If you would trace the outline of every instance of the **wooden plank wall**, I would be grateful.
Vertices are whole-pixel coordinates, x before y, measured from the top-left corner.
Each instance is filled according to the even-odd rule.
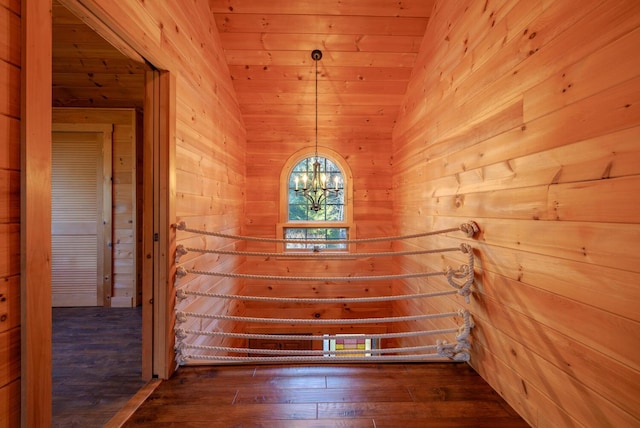
[[[388,190],[392,182],[390,140],[360,140],[356,134],[339,139],[329,138],[323,141],[323,145],[337,152],[346,159],[353,173],[353,209],[356,238],[383,237],[393,235],[391,208],[391,195]],[[246,235],[282,239],[277,233],[276,226],[280,220],[279,203],[282,187],[279,181],[281,170],[291,155],[309,144],[310,135],[270,139],[264,130],[247,130],[247,169],[246,220],[244,227]],[[386,275],[391,273],[392,264],[390,258],[364,258],[348,260],[328,257],[315,260],[264,258],[250,257],[243,269],[245,273],[282,276],[335,276]],[[360,297],[392,294],[390,281],[354,283],[335,282],[331,283],[281,281],[272,284],[262,280],[245,281],[244,294],[277,297],[289,296],[304,297]],[[390,306],[385,303],[370,305],[294,305],[246,303],[243,307],[247,316],[289,318],[321,318],[386,317],[390,312]],[[357,252],[390,251],[390,243],[376,243],[358,244]],[[249,242],[246,247],[251,251],[276,252],[276,245],[269,243]],[[282,333],[305,330],[299,326],[277,326],[272,327],[272,332]],[[363,332],[362,327],[346,326],[338,331]],[[247,329],[259,328],[261,332],[268,333],[268,326],[246,326]],[[329,327],[324,333],[330,333],[335,331]],[[372,165],[381,165],[374,172]]]
[[[137,216],[135,212],[140,203],[136,198],[136,142],[141,143],[139,116],[134,109],[98,109],[54,108],[52,114],[53,123],[78,123],[109,124],[113,125],[112,168],[113,179],[112,244],[112,285],[110,305],[114,307],[132,307],[140,304],[139,282],[137,265],[139,256],[137,248],[140,240],[136,223]]]
[[[483,230],[475,246],[477,279],[470,307],[475,320],[471,365],[534,427],[640,426],[640,310],[640,268],[637,255],[640,248],[640,144],[640,3],[635,0],[539,1],[478,1],[437,2],[394,134],[394,222],[400,233],[415,232],[427,224],[435,228],[450,226],[474,218]],[[446,256],[398,261],[398,272],[457,265],[462,258]],[[429,305],[396,307],[400,313],[438,308],[455,309],[465,306],[459,298],[444,298]],[[451,235],[416,243],[420,246],[452,244]],[[400,291],[417,286],[413,282],[397,284]],[[435,289],[445,285],[434,280],[427,285]]]
[[[245,177],[245,131],[212,13],[206,2],[194,2],[187,8],[176,2],[112,2],[108,0],[91,0],[81,2],[158,69],[171,71],[176,77],[176,192],[175,197],[176,221],[185,221],[190,227],[235,234],[240,234],[243,220]],[[225,263],[216,257],[192,255],[191,259],[185,259],[188,267],[211,271],[221,265],[229,271],[233,271],[244,262],[240,257]],[[215,281],[206,278],[185,278],[180,285],[209,290],[215,287],[217,292],[235,293],[238,286],[236,281]],[[187,233],[178,233],[177,244],[188,246],[222,247],[235,244],[227,240],[213,239]],[[208,310],[208,302],[197,300],[185,303],[184,310]],[[168,346],[173,348],[173,339],[168,337]]]
[[[0,427],[19,426],[20,400],[20,219],[20,75],[21,52],[19,43],[10,43],[21,38],[20,1],[2,0],[0,4]]]

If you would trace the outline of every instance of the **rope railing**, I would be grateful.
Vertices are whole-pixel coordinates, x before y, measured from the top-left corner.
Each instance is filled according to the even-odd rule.
[[[456,247],[389,252],[354,253],[344,252],[272,252],[236,251],[178,245],[174,256],[177,264],[187,253],[210,254],[245,257],[262,257],[266,260],[285,258],[311,259],[328,256],[337,263],[341,259],[360,259],[378,257],[406,257],[459,251],[466,255],[467,262],[456,269],[449,267],[440,271],[418,272],[378,275],[321,276],[302,275],[274,275],[195,269],[195,258],[175,269],[176,303],[176,359],[179,364],[200,364],[211,362],[216,364],[265,362],[272,363],[410,361],[442,360],[468,361],[470,346],[469,338],[473,323],[467,310],[438,313],[414,313],[405,315],[357,317],[358,304],[391,303],[460,295],[469,304],[475,272],[473,248],[465,242]],[[184,221],[175,225],[177,230],[204,235],[238,240],[279,243],[362,243],[403,240],[462,231],[469,239],[477,236],[480,227],[470,220],[456,227],[409,235],[347,240],[308,240],[249,237],[189,228]],[[313,297],[288,295],[276,296],[255,295],[229,291],[217,292],[218,282],[206,285],[206,277],[215,277],[269,282],[265,289],[274,290],[283,282],[324,283],[323,296]],[[241,302],[270,305],[274,308],[295,308],[299,305],[315,305],[319,307],[338,307],[351,312],[345,317],[323,317],[324,311],[318,309],[309,317],[279,317],[278,309],[265,316],[249,316],[252,312],[236,311]],[[391,282],[410,279],[411,291],[405,294],[387,294],[371,296],[341,296],[339,284],[356,284],[375,281]],[[264,349],[251,345],[252,341],[296,341],[295,346],[308,341],[307,349]],[[452,289],[440,290],[420,291],[421,283],[437,276],[445,278]],[[335,349],[337,342],[362,341],[364,336],[371,349]],[[427,321],[440,328],[401,331],[413,325],[422,326]],[[435,343],[421,343],[426,337],[435,336]],[[395,341],[405,342],[411,346],[392,346]],[[323,350],[311,345],[322,340]],[[200,276],[194,288],[190,285],[196,276]],[[365,333],[348,333],[359,328]],[[447,326],[447,319],[453,320],[453,326]],[[186,310],[198,307],[205,311]],[[327,350],[328,343],[335,347]],[[250,331],[233,331],[237,328]],[[287,329],[292,329],[291,334],[285,333]],[[389,346],[380,345],[384,340]]]
[[[458,291],[452,290],[437,292],[414,294],[371,297],[349,298],[342,297],[338,298],[318,298],[282,297],[253,296],[220,294],[205,292],[178,289],[176,295],[178,299],[183,300],[191,296],[207,297],[212,298],[259,302],[282,303],[330,304],[333,303],[362,303],[383,302],[418,299],[444,296],[458,294]]]
[[[357,339],[362,338],[362,334],[347,334],[333,335],[327,334],[320,336],[299,335],[257,334],[208,331],[185,329],[177,326],[175,329],[176,336],[181,339],[186,338],[188,334],[214,336],[228,338],[255,339],[286,340],[294,340],[323,341],[333,339]],[[372,339],[393,339],[415,337],[427,335],[440,335],[444,334],[457,333],[456,338],[457,341],[465,340],[469,337],[470,331],[473,326],[468,310],[461,310],[456,313],[463,318],[463,324],[455,328],[428,330],[421,330],[406,332],[375,334],[367,334],[367,338]],[[185,322],[185,318],[181,318],[181,322]]]
[[[457,361],[469,361],[468,351],[470,344],[464,340],[454,344],[450,344],[445,341],[437,341],[435,345],[428,345],[380,349],[318,350],[279,350],[214,346],[181,343],[176,346],[179,361],[184,362],[193,359],[211,360],[233,362],[264,362],[264,357],[242,356],[233,356],[227,355],[235,353],[252,355],[253,354],[269,355],[269,359],[273,362],[333,362],[326,357],[334,358],[338,357],[340,362],[359,362],[411,360],[425,360],[441,358],[445,358]],[[197,354],[190,354],[186,350],[191,349],[225,353],[225,355]],[[434,351],[436,353],[414,353],[414,352]]]
[[[319,356],[330,354],[338,356],[342,355],[363,354],[370,354],[381,355],[388,354],[409,353],[442,349],[452,349],[456,346],[452,344],[446,346],[430,345],[408,347],[388,348],[372,350],[359,350],[355,349],[345,350],[287,350],[263,349],[250,348],[198,345],[181,343],[176,349],[183,351],[186,349],[194,349],[230,353],[281,355],[310,356],[314,355]]]
[[[285,335],[277,334],[262,334],[240,333],[200,330],[186,329],[176,326],[175,331],[176,336],[180,339],[185,339],[188,335],[201,336],[209,336],[230,339],[245,339],[293,341],[321,341],[339,339],[358,339],[362,338],[362,334],[343,334],[337,335],[333,334],[315,335],[303,335],[289,334]],[[460,332],[461,327],[454,327],[454,328],[430,330],[419,330],[406,332],[390,333],[367,334],[366,337],[373,340],[394,339],[416,337],[430,335],[443,335]]]
[[[194,318],[201,318],[219,320],[233,321],[237,323],[244,322],[266,324],[283,324],[306,325],[327,325],[356,324],[374,324],[402,322],[432,319],[457,316],[459,312],[451,312],[435,314],[426,314],[409,316],[387,317],[361,318],[320,319],[284,318],[252,317],[203,313],[184,311],[178,311],[176,315],[176,320],[177,324],[185,323],[189,317]]]
[[[175,262],[180,263],[181,257],[191,252],[207,254],[230,255],[234,256],[257,257],[272,258],[270,257],[285,258],[308,258],[310,259],[329,256],[335,259],[348,259],[361,258],[420,255],[459,251],[461,247],[454,247],[431,250],[399,251],[395,252],[350,253],[334,252],[323,252],[319,251],[309,252],[298,252],[290,251],[277,253],[273,252],[259,252],[237,251],[186,247],[182,245],[177,245]]]
[[[473,221],[466,222],[457,227],[448,228],[435,231],[414,234],[386,237],[365,238],[341,240],[321,240],[315,239],[311,240],[289,239],[282,239],[255,237],[229,234],[188,227],[183,220],[175,225],[176,229],[180,231],[190,232],[201,235],[205,235],[237,240],[277,243],[319,243],[328,242],[335,244],[368,243],[391,241],[397,241],[461,231],[471,238],[475,236],[480,230],[478,225]]]
[[[251,364],[268,362],[274,364],[298,363],[315,364],[353,363],[398,362],[415,362],[439,360],[465,361],[469,360],[468,354],[459,351],[453,352],[431,353],[425,354],[403,355],[367,356],[362,357],[344,356],[336,357],[314,356],[296,356],[284,357],[280,356],[268,357],[239,357],[210,355],[186,353],[177,353],[176,358],[179,365],[189,364],[202,364],[202,361],[210,361],[216,364],[237,364],[244,363]]]
[[[181,279],[189,274],[204,275],[231,278],[276,281],[286,281],[307,282],[311,281],[328,282],[348,282],[373,281],[382,281],[417,278],[435,276],[445,276],[449,284],[456,289],[458,294],[462,295],[469,304],[470,288],[474,278],[474,260],[473,251],[470,245],[466,244],[462,244],[456,249],[468,255],[468,261],[467,265],[462,265],[457,269],[448,268],[447,270],[436,272],[425,272],[405,274],[334,277],[292,276],[281,276],[267,275],[245,274],[226,272],[205,271],[194,269],[189,269],[182,266],[178,267],[176,271],[176,287]],[[463,283],[458,281],[464,279]],[[182,298],[180,294],[177,297]],[[208,296],[204,294],[201,296]]]
[[[425,272],[405,274],[386,275],[348,276],[341,277],[339,276],[326,277],[304,276],[279,276],[252,274],[245,274],[237,273],[208,271],[179,267],[176,271],[176,278],[180,278],[184,277],[188,274],[204,275],[229,278],[262,280],[275,282],[276,281],[313,282],[351,282],[374,281],[384,281],[425,277],[434,276],[445,276],[449,275],[453,278],[460,278],[465,276],[469,273],[465,268],[461,268],[456,271],[451,270],[435,272]]]

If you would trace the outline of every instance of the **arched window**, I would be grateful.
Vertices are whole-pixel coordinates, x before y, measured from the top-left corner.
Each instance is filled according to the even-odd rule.
[[[303,159],[296,164],[289,175],[288,212],[288,221],[344,221],[344,179],[341,169],[330,159],[320,156],[317,159],[314,155]],[[313,177],[313,168],[317,161],[320,169],[323,173],[319,184],[327,189],[326,191],[312,189],[311,177]],[[309,197],[321,198],[317,206]]]
[[[280,236],[287,239],[318,240],[318,243],[289,243],[280,249],[286,251],[345,251],[349,249],[345,243],[332,244],[330,240],[340,240],[353,239],[354,235],[352,207],[352,183],[350,170],[344,159],[332,150],[325,149],[316,156],[314,152],[303,150],[293,155],[286,163],[281,174],[281,203],[279,231]],[[315,189],[312,182],[315,162],[322,173],[318,175],[317,187],[322,187],[327,190]]]

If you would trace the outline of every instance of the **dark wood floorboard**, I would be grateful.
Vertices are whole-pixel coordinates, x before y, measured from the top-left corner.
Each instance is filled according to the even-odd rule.
[[[141,377],[141,308],[118,308],[86,307],[84,308],[53,308],[52,330],[53,364],[53,427],[66,428],[80,427],[85,428],[101,427],[113,417],[141,387],[146,384]]]
[[[159,386],[126,423],[124,427],[156,427],[217,428],[244,427],[325,428],[329,427],[408,428],[418,427],[451,428],[524,428],[528,426],[500,396],[465,363],[438,363],[408,364],[325,365],[305,366],[239,366],[183,367],[170,379]]]

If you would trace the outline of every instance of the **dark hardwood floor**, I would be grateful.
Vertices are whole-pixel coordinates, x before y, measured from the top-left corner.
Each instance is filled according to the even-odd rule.
[[[299,428],[358,427],[511,428],[529,427],[466,363],[386,364],[311,365],[201,366],[181,367],[172,378],[162,383],[125,423],[124,427],[178,427],[193,428],[268,427]],[[103,427],[146,383],[141,378],[141,309],[77,308],[53,308],[53,427],[81,428]]]
[[[101,427],[113,417],[141,387],[146,384],[141,377],[141,309],[90,307],[86,308],[53,308],[52,333],[53,361],[53,427],[67,428],[78,427],[84,428]]]
[[[183,367],[170,379],[159,386],[123,426],[128,427],[185,427],[190,428],[269,427],[300,428],[319,427],[397,427],[402,428],[425,427],[448,428],[472,427],[477,428],[518,428],[529,426],[466,363],[425,363],[416,364],[317,365],[313,366],[227,366],[209,367],[201,366]]]

